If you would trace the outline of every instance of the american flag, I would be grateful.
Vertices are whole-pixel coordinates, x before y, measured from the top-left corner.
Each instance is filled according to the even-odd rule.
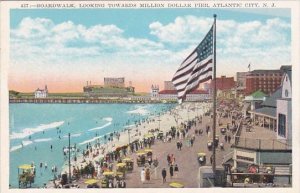
[[[176,72],[173,77],[172,82],[176,89],[178,94],[178,98],[180,102],[183,101],[188,93],[198,88],[199,84],[207,81],[212,79],[213,71],[212,73],[213,67],[213,38],[214,24],[205,37],[192,53],[182,62],[179,68]]]

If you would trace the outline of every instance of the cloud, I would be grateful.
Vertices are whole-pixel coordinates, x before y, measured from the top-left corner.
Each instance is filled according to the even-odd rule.
[[[155,50],[164,52],[164,46],[162,43],[156,42],[146,39],[130,37],[128,38],[124,37],[123,30],[115,25],[101,25],[101,24],[89,27],[79,24],[75,24],[71,21],[67,21],[59,24],[54,24],[51,20],[43,18],[24,18],[16,29],[12,29],[11,34],[11,41],[14,52],[12,57],[16,59],[18,58],[23,59],[28,56],[35,55],[39,56],[43,55],[47,55],[48,58],[58,58],[61,56],[67,57],[68,55],[72,58],[85,56],[89,57],[92,55],[97,56],[105,54],[112,54],[116,53],[121,54],[133,54],[137,55],[150,54]]]
[[[124,30],[114,24],[106,25],[100,24],[88,27],[83,24],[76,24],[71,21],[67,21],[57,24],[46,18],[23,18],[17,27],[11,30],[11,61],[15,76],[23,72],[24,66],[34,69],[37,74],[47,70],[52,70],[58,73],[64,71],[71,73],[76,69],[81,72],[86,72],[92,69],[107,75],[113,74],[121,74],[126,71],[130,72],[130,76],[137,76],[138,72],[147,72],[147,76],[152,77],[161,76],[157,71],[165,73],[165,79],[170,79],[180,64],[201,41],[214,21],[210,18],[188,15],[175,18],[172,22],[164,24],[157,20],[149,24],[149,32],[143,39],[125,35]],[[235,20],[217,20],[217,55],[218,75],[222,74],[234,75],[234,72],[247,70],[247,66],[251,61],[253,69],[262,67],[275,68],[281,65],[290,64],[291,38],[291,27],[289,22],[275,17],[267,20],[256,20],[244,22],[239,22]],[[151,39],[147,35],[153,35]],[[143,73],[138,75],[145,77]]]
[[[271,67],[290,64],[291,27],[289,22],[278,18],[272,18],[264,21],[260,21],[256,20],[244,22],[238,22],[234,20],[217,20],[217,49],[218,61],[223,65],[229,65],[230,63],[237,62],[241,65],[238,69],[242,70],[242,64],[245,66],[252,61],[256,63],[258,67],[262,66]],[[196,47],[211,27],[213,20],[210,18],[191,16],[184,16],[178,17],[173,21],[164,25],[157,20],[149,25],[150,33],[160,41],[168,45],[175,47],[179,45],[191,46],[190,49],[182,50],[182,55],[186,55]]]

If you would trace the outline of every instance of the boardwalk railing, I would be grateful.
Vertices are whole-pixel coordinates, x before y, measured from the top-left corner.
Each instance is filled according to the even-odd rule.
[[[222,163],[225,163],[229,160],[233,158],[234,152],[235,151],[232,151],[223,156],[223,160]]]
[[[234,141],[235,139],[234,144],[238,144],[239,142],[240,137],[242,129],[242,122],[239,122],[237,128],[237,129],[234,135]]]

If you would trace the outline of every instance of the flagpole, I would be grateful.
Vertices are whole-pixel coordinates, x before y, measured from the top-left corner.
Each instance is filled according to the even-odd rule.
[[[214,55],[213,56],[214,58],[213,63],[214,67],[213,74],[214,85],[213,100],[213,136],[213,158],[212,167],[214,174],[215,178],[216,176],[216,148],[215,144],[216,132],[216,97],[217,95],[216,90],[217,92],[216,85],[216,19],[217,15],[215,13],[214,16],[214,21],[213,38],[213,51]]]

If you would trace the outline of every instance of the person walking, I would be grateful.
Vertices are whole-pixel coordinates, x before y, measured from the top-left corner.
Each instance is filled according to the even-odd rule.
[[[145,181],[145,172],[144,168],[143,168],[140,175],[141,179],[141,182],[144,183]]]
[[[168,153],[167,158],[168,165],[170,165],[171,159],[170,155]]]
[[[175,157],[172,153],[171,158],[171,165],[174,165],[175,161]]]
[[[126,182],[122,179],[120,183],[121,187],[122,188],[126,188]]]
[[[179,177],[178,176],[179,169],[177,164],[176,163],[174,168],[175,178]]]
[[[199,135],[202,135],[203,131],[201,128],[199,131]]]
[[[108,182],[108,188],[114,188],[114,185],[112,180],[111,178]]]
[[[170,175],[171,180],[174,174],[174,172],[173,165],[170,165],[170,172],[169,170],[170,174]]]
[[[165,168],[163,168],[162,173],[163,183],[167,182],[166,181],[166,179],[167,173]]]
[[[150,181],[150,170],[151,169],[147,168],[145,174],[147,182],[148,181]]]

